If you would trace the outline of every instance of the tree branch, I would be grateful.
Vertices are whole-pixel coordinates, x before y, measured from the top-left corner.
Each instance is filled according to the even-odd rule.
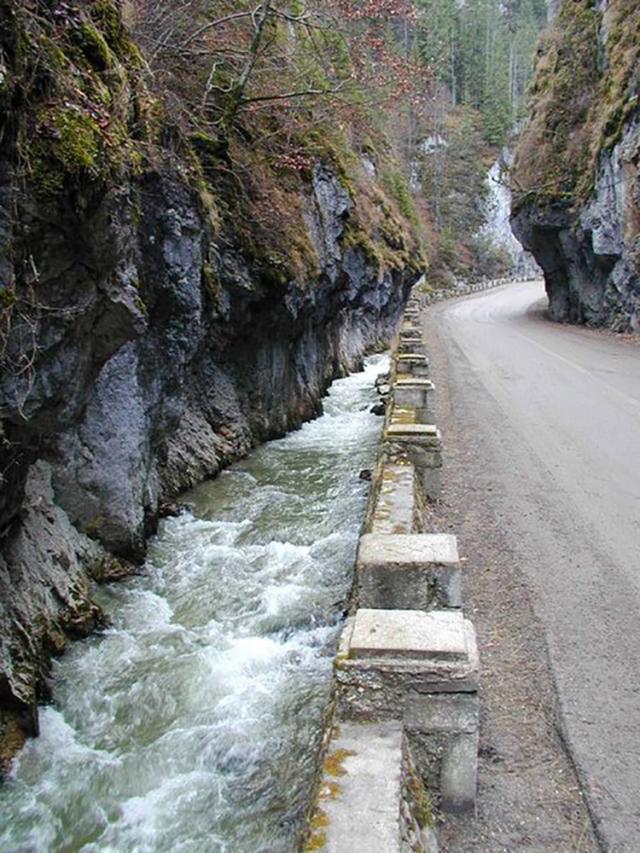
[[[242,12],[234,13],[207,23],[199,28],[181,43],[180,47],[184,49],[190,44],[202,35],[210,30],[230,21],[243,18],[252,17],[255,15],[255,10],[252,12]]]
[[[344,88],[344,81],[331,89],[311,89],[272,95],[247,97],[241,99],[241,105],[259,102],[282,100],[301,97],[312,96],[327,96],[337,94]]]

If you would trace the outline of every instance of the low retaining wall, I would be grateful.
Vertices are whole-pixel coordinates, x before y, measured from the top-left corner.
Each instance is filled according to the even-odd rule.
[[[435,387],[429,378],[429,362],[421,328],[423,307],[442,298],[418,284],[411,295],[399,330],[388,381],[378,383],[387,400],[381,450],[372,481],[368,510],[358,549],[350,614],[343,630],[336,659],[331,724],[327,732],[322,776],[304,849],[341,853],[434,853],[438,850],[432,810],[457,813],[475,810],[479,713],[478,702],[479,659],[474,627],[463,613],[463,573],[455,536],[428,532],[424,529],[425,505],[440,498],[443,443],[432,414]],[[505,279],[468,285],[467,293],[505,284]]]
[[[520,276],[491,279],[483,279],[471,282],[462,280],[454,283],[451,287],[433,290],[428,287],[423,279],[415,288],[421,301],[422,306],[449,299],[485,291],[497,287],[518,282],[533,281],[542,278],[542,272],[538,276]]]

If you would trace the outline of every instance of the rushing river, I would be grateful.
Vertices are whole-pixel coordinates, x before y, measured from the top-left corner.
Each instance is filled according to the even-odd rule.
[[[205,853],[273,853],[291,850],[312,777],[321,721],[330,685],[332,661],[368,488],[357,473],[373,463],[382,421],[369,413],[375,376],[387,366],[380,356],[369,360],[365,371],[333,383],[322,417],[281,440],[274,441],[185,497],[189,512],[164,522],[152,544],[142,576],[101,590],[99,595],[114,624],[103,635],[75,644],[55,666],[55,705],[41,710],[41,737],[28,744],[18,759],[10,782],[0,790],[0,851],[201,851]]]

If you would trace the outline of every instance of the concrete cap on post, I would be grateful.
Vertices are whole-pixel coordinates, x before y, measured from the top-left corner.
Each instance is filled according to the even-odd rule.
[[[415,353],[427,356],[427,347],[420,335],[409,338],[400,337],[398,347],[398,354],[413,354]]]
[[[418,325],[411,320],[405,320],[402,325],[400,329],[400,334],[411,336],[414,335],[419,334],[419,330]]]
[[[413,423],[390,423],[385,430],[385,438],[392,440],[400,440],[413,443],[432,446],[436,445],[441,446],[441,436],[440,432],[435,425],[431,424]]]
[[[435,386],[430,379],[424,377],[409,375],[405,375],[401,376],[398,376],[395,383],[395,386],[400,388],[415,387],[430,390],[435,390]]]
[[[418,419],[423,422],[430,418],[433,400],[435,393],[435,385],[428,379],[424,377],[412,376],[401,374],[397,378],[392,388],[393,395],[395,403],[401,407],[415,407],[418,411]]]
[[[450,608],[462,607],[461,572],[456,536],[448,534],[386,534],[368,533],[361,537],[357,556],[356,573],[359,603],[361,607],[370,608],[406,610],[423,609],[436,606]]]
[[[426,355],[418,353],[399,353],[396,357],[396,367],[398,375],[409,374],[420,377],[427,377],[429,373],[429,360]]]
[[[465,618],[460,610],[437,611],[361,609],[348,620],[342,633],[336,662],[337,706],[339,719],[390,719],[402,716],[407,697],[414,694],[477,692],[479,663],[475,631],[471,622]]]
[[[458,612],[440,611],[411,611],[360,609],[356,614],[349,645],[349,658],[375,658],[379,660],[405,658],[415,661],[424,660],[432,662],[445,661],[466,661],[468,657],[468,643]]]
[[[393,425],[414,425],[418,424],[417,410],[413,407],[399,407],[393,400],[389,416],[389,423]]]
[[[441,434],[433,424],[415,422],[422,410],[406,410],[416,412],[413,420],[407,416],[398,417],[405,410],[393,408],[391,412],[390,420],[384,432],[384,441],[391,459],[398,454],[403,454],[413,463],[420,478],[424,494],[434,500],[438,499],[441,492],[442,447]]]

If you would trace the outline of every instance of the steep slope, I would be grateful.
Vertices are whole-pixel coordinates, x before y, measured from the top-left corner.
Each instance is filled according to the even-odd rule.
[[[357,364],[366,350],[385,343],[424,260],[410,223],[351,151],[345,161],[328,151],[310,150],[306,169],[287,173],[257,159],[252,162],[262,176],[238,193],[232,172],[226,182],[211,182],[211,143],[204,135],[186,139],[146,88],[144,60],[123,26],[118,6],[105,0],[60,3],[0,0],[0,307],[1,311],[0,436],[1,495],[0,502],[0,734],[8,755],[24,734],[37,731],[36,702],[46,696],[50,657],[63,649],[66,636],[83,634],[102,624],[105,617],[91,599],[90,580],[119,576],[144,557],[146,538],[175,495],[242,455],[257,443],[281,434],[317,414],[329,381]],[[248,216],[245,195],[260,203],[260,187],[272,187],[271,212],[258,225]]]
[[[512,223],[516,235],[544,270],[552,317],[557,320],[593,324],[623,331],[640,329],[640,112],[638,101],[640,86],[640,8],[634,0],[563,0],[555,20],[541,43],[532,93],[531,119],[519,143],[513,174],[514,196]]]

